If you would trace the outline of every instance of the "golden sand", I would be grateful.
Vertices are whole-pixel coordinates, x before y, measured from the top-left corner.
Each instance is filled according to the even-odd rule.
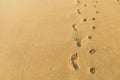
[[[0,0],[0,80],[119,80],[120,78],[120,20],[120,4],[119,0]]]

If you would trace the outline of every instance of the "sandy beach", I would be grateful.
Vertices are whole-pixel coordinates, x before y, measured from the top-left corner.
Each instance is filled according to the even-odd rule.
[[[119,80],[120,78],[120,36],[119,38],[120,32],[120,0],[0,0],[0,80]]]

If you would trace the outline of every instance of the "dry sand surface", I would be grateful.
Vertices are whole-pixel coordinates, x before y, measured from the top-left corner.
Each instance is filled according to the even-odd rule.
[[[120,4],[119,0],[61,0],[0,0],[0,80],[120,80]]]

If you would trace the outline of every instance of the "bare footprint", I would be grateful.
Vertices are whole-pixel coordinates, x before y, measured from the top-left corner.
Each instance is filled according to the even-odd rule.
[[[89,52],[91,55],[95,53],[97,51],[95,49],[91,49]]]
[[[95,74],[96,70],[95,71],[95,67],[91,67],[90,70],[90,71],[91,74]]]
[[[87,20],[88,19],[84,18],[83,21],[86,22]]]
[[[98,1],[95,2],[98,3]]]
[[[73,24],[72,26],[74,31],[78,31],[76,28],[76,24]]]
[[[87,4],[84,4],[84,7],[87,7]]]
[[[94,7],[97,7],[95,4]]]
[[[95,29],[97,28],[94,26],[92,26],[93,31]]]
[[[76,53],[71,56],[71,61],[73,62],[77,60],[78,58],[78,53]]]
[[[97,18],[92,18],[93,21],[97,20],[95,19]]]
[[[96,11],[96,14],[100,13],[98,12],[100,11]]]
[[[77,13],[80,14],[81,14],[80,10],[78,8]]]
[[[92,36],[88,36],[88,39],[92,39]]]
[[[81,47],[81,39],[77,38],[75,39],[77,47]]]
[[[74,70],[78,70],[79,67],[77,63],[76,62],[78,59],[78,53],[76,53],[72,55],[71,58],[71,62],[74,69]]]
[[[79,67],[77,63],[73,62],[72,63],[74,70],[78,70]]]
[[[77,0],[77,3],[80,3],[80,0]]]

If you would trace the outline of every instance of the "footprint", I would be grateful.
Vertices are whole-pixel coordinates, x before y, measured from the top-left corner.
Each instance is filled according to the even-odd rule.
[[[83,21],[86,22],[87,20],[88,19],[84,18]]]
[[[96,27],[94,26],[92,26],[92,29],[96,29]]]
[[[76,53],[71,56],[71,61],[73,62],[77,60],[78,58],[78,53]]]
[[[74,70],[78,70],[79,67],[77,63],[73,62],[72,63]]]
[[[88,39],[92,39],[92,36],[88,36]]]
[[[73,24],[72,26],[74,30],[74,31],[78,31],[76,28],[76,24]]]
[[[75,39],[77,47],[81,47],[81,39],[77,38]]]
[[[88,4],[84,4],[84,7],[88,6],[86,5]]]
[[[95,19],[97,18],[92,18],[93,21],[97,20]]]
[[[91,1],[94,2],[98,3],[98,1]]]
[[[95,49],[91,49],[89,52],[91,55],[95,53],[96,52]]]
[[[80,14],[81,14],[80,10],[78,8],[77,13]]]
[[[90,71],[91,74],[95,74],[96,70],[95,71],[95,67],[91,67],[90,70]]]
[[[72,55],[71,58],[71,62],[74,69],[74,70],[78,70],[79,67],[77,63],[76,62],[78,59],[78,53],[76,53]]]
[[[98,3],[98,1],[95,2]]]
[[[96,14],[100,13],[98,12],[100,11],[96,11]]]
[[[95,4],[94,7],[97,7]]]
[[[80,3],[80,0],[77,0],[77,3]]]

